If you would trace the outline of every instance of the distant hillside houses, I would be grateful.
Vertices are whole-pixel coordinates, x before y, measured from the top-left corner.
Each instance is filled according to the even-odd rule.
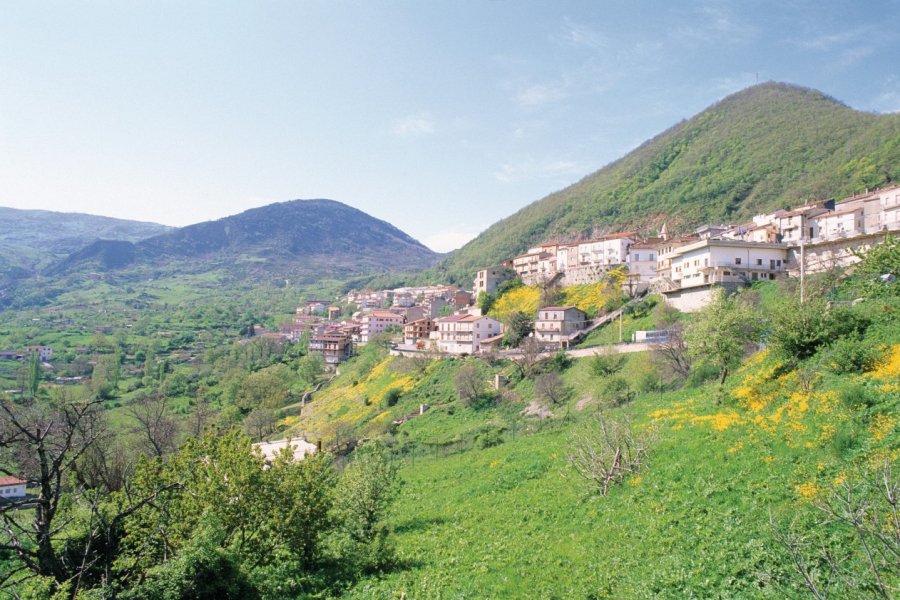
[[[613,269],[623,267],[628,271],[627,285],[632,293],[650,288],[661,293],[669,304],[686,311],[697,310],[707,302],[713,286],[736,286],[759,280],[774,280],[780,277],[799,276],[801,269],[810,274],[857,262],[857,252],[882,241],[888,232],[900,230],[900,185],[872,190],[839,201],[829,200],[812,202],[793,209],[758,215],[748,222],[735,225],[706,225],[687,235],[672,238],[664,225],[656,238],[645,238],[634,232],[618,233],[576,242],[549,242],[538,245],[496,267],[478,272],[474,288],[492,292],[498,282],[490,278],[504,268],[511,269],[527,285],[571,285],[598,281]]]

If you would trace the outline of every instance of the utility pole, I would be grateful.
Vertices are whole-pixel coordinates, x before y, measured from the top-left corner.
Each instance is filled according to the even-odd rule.
[[[624,311],[620,309],[619,320],[619,343],[623,343],[623,313]]]

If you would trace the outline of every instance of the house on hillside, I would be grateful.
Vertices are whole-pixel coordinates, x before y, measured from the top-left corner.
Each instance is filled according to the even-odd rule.
[[[393,326],[402,327],[404,320],[403,316],[387,310],[379,310],[375,309],[361,317],[360,336],[360,344],[365,344],[369,342],[373,336],[383,333],[387,328]]]
[[[409,322],[404,325],[404,343],[408,345],[414,345],[421,341],[427,341],[431,333],[437,329],[434,320],[428,317],[423,318]]]
[[[26,497],[26,488],[27,482],[16,477],[8,476],[0,476],[0,501],[5,500],[17,499]]]
[[[505,281],[515,278],[516,274],[508,268],[497,266],[478,271],[474,280],[473,293],[477,300],[480,293],[485,293],[489,294],[495,292],[499,284]]]
[[[309,352],[323,354],[326,364],[335,365],[348,359],[352,353],[352,344],[350,334],[345,331],[337,330],[331,330],[326,332],[316,334],[311,336],[309,340]]]
[[[44,362],[48,362],[52,359],[53,355],[53,351],[51,347],[42,345],[34,345],[26,347],[26,353],[31,354],[37,353],[40,361]]]
[[[587,324],[586,314],[574,306],[552,307],[539,308],[535,322],[534,333],[536,339],[543,344],[562,348],[567,347],[573,334],[586,328]]]
[[[459,314],[441,318],[436,320],[437,331],[431,337],[436,340],[439,351],[458,355],[465,354],[471,355],[480,351],[482,341],[502,333],[502,326],[500,322],[490,317],[465,314]]]
[[[698,310],[710,300],[712,287],[719,286],[734,288],[755,281],[773,280],[785,276],[788,268],[788,248],[785,244],[757,243],[726,239],[702,239],[693,243],[677,247],[670,252],[660,256],[660,262],[665,261],[669,265],[665,280],[670,284],[661,290],[667,303],[683,311],[690,312]]]

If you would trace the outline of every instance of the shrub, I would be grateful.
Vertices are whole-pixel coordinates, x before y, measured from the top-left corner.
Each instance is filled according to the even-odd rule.
[[[840,400],[847,408],[856,409],[873,406],[875,403],[875,398],[869,389],[863,385],[857,384],[852,384],[840,389],[838,396]]]
[[[383,407],[392,407],[396,405],[400,399],[402,395],[401,389],[396,388],[390,388],[385,394],[383,400]]]
[[[504,442],[503,435],[503,428],[494,427],[477,435],[475,439],[476,446],[480,449],[484,449],[496,446],[501,444]]]
[[[626,360],[626,356],[615,352],[610,349],[607,349],[595,355],[591,362],[591,370],[596,376],[605,377],[612,375],[620,371],[623,367]]]
[[[600,394],[603,399],[612,406],[620,406],[631,402],[636,396],[635,390],[621,377],[616,376],[605,379],[601,386]]]
[[[832,372],[840,374],[849,373],[858,373],[870,370],[876,366],[880,354],[874,344],[865,340],[860,335],[850,335],[836,339],[824,353],[825,363]]]
[[[656,433],[651,429],[636,430],[628,419],[614,420],[599,412],[596,417],[587,421],[572,434],[568,462],[601,496],[606,496],[611,486],[622,482],[628,475],[637,473],[645,467],[646,460]]]

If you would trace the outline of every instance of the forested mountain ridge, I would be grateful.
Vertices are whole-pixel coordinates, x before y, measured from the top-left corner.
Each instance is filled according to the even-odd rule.
[[[72,255],[49,270],[48,275],[64,274],[87,268],[105,270],[185,261],[193,273],[224,265],[238,269],[251,265],[254,271],[271,271],[273,275],[300,271],[308,275],[340,275],[426,268],[435,263],[440,256],[390,224],[344,204],[331,200],[317,199],[282,202],[248,210],[236,215],[184,227],[129,245],[117,243],[113,246],[104,239]]]
[[[596,229],[612,231],[634,228],[650,233],[667,220],[672,228],[694,226],[707,222],[738,221],[764,211],[795,205],[809,199],[847,195],[900,179],[900,114],[874,114],[857,111],[817,91],[781,83],[764,83],[729,96],[695,116],[668,129],[620,159],[564,189],[535,202],[490,227],[439,265],[435,277],[460,282],[470,279],[476,269],[515,255],[533,244],[552,237],[578,237]]]
[[[78,213],[65,213],[41,210],[29,210],[0,207],[0,252],[7,267],[17,267],[26,272],[62,258],[86,246],[99,238],[135,242],[169,231],[171,227],[154,223],[135,221]]]

